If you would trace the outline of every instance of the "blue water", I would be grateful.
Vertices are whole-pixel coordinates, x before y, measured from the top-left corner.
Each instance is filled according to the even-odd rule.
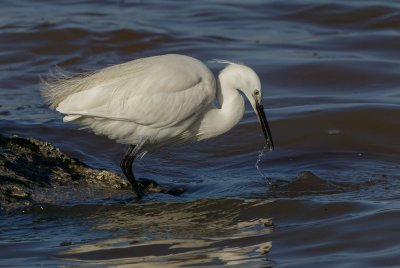
[[[257,119],[249,106],[241,123],[227,134],[203,143],[163,149],[146,157],[135,165],[137,175],[184,186],[189,190],[182,196],[151,195],[141,204],[124,204],[131,193],[124,191],[113,193],[111,198],[86,198],[78,191],[76,198],[61,198],[12,215],[2,215],[0,230],[0,266],[58,265],[107,266],[119,265],[144,266],[181,265],[293,267],[363,267],[400,266],[397,225],[399,221],[399,154],[400,68],[399,55],[400,5],[398,1],[204,1],[198,3],[175,1],[34,1],[6,1],[0,9],[0,133],[4,135],[18,134],[49,141],[62,150],[94,167],[119,172],[119,163],[125,147],[63,122],[60,115],[46,107],[39,93],[39,79],[57,66],[72,73],[98,69],[137,58],[168,53],[184,54],[203,60],[216,74],[223,66],[208,61],[222,59],[245,63],[253,68],[261,77],[264,96],[264,105],[277,150],[265,153],[259,164],[260,169],[273,182],[283,181],[286,190],[272,192],[255,166],[263,141]],[[327,183],[336,185],[334,191],[309,191],[317,186],[312,181],[301,182],[299,187],[290,184],[302,171],[311,171]],[[266,257],[257,251],[261,243],[272,242],[272,249]],[[265,227],[258,222],[272,217],[275,228]],[[351,186],[341,188],[334,183],[346,183]],[[196,241],[203,246],[196,249]]]

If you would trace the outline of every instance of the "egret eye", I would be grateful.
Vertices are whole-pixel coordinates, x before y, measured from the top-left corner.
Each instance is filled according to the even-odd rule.
[[[255,90],[254,93],[255,96],[257,96],[261,93],[260,92],[259,90]]]

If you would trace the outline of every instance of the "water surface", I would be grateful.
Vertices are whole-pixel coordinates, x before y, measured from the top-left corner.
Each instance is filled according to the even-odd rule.
[[[31,136],[51,142],[64,151],[94,167],[118,171],[118,164],[125,147],[62,122],[61,116],[46,107],[39,93],[39,76],[45,75],[56,65],[72,73],[96,69],[142,57],[168,53],[186,54],[206,62],[216,58],[242,62],[254,68],[260,76],[264,92],[264,103],[277,150],[265,154],[259,164],[262,171],[278,186],[270,189],[254,165],[264,142],[256,117],[248,106],[242,123],[225,135],[199,144],[163,149],[136,164],[137,173],[141,176],[188,187],[188,192],[182,196],[151,195],[140,204],[126,203],[131,193],[123,191],[117,192],[110,198],[83,198],[55,200],[50,204],[42,204],[11,215],[4,214],[0,223],[0,262],[2,266],[57,265],[110,266],[114,265],[172,267],[180,266],[295,267],[364,267],[400,266],[399,226],[400,218],[399,188],[400,84],[400,4],[396,1],[246,1],[204,1],[195,4],[178,1],[52,1],[44,0],[34,2],[5,0],[0,11],[0,133]],[[298,177],[304,171],[312,171],[320,180]],[[207,63],[216,74],[222,65]],[[272,243],[272,249],[266,256],[261,251]]]

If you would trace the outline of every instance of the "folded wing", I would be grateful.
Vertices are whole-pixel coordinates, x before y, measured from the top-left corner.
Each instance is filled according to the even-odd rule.
[[[44,94],[47,98],[51,106],[64,115],[64,121],[73,121],[85,117],[101,118],[105,119],[130,122],[140,125],[155,128],[166,128],[178,125],[191,117],[199,116],[213,100],[215,96],[215,81],[211,72],[200,62],[190,57],[175,55],[166,55],[147,58],[109,67],[91,75],[83,77],[61,79],[53,83],[48,83],[44,90]]]

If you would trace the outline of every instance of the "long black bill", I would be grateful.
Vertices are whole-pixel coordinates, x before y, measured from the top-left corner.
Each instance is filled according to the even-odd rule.
[[[264,110],[263,105],[257,103],[256,106],[257,115],[258,115],[260,123],[261,124],[263,133],[266,139],[267,146],[268,146],[270,151],[271,151],[275,148],[274,147],[272,136],[268,123]]]

